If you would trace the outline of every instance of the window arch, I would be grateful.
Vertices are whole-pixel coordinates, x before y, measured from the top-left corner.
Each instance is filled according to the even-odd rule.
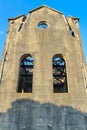
[[[38,23],[38,28],[41,29],[48,29],[48,23],[47,25],[46,21],[42,21]]]
[[[53,61],[52,59],[53,67],[53,92],[56,93],[64,93],[68,92],[67,83],[67,79],[66,68],[66,64],[65,60],[64,60],[62,55],[61,54],[57,54],[53,56]]]
[[[22,92],[28,93],[29,91],[31,94],[32,90],[33,76],[34,62],[34,58],[29,54],[27,54],[25,55],[20,58],[20,62],[19,75],[19,79],[18,83],[17,92],[21,93]]]

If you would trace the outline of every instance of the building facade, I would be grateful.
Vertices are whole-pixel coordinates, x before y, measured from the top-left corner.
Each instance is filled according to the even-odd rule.
[[[40,7],[30,11],[28,16],[21,15],[15,18],[9,18],[9,25],[6,40],[4,51],[1,64],[0,73],[0,118],[0,130],[87,130],[87,100],[86,102],[87,96],[86,92],[87,80],[87,69],[84,56],[80,34],[79,26],[78,21],[79,23],[79,18],[68,16],[66,19],[62,12],[56,10],[44,5]]]

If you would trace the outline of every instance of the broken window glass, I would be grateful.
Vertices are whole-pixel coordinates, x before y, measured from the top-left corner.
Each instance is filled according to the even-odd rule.
[[[17,90],[17,92],[27,92],[25,93],[30,92],[31,93],[32,92],[32,88],[33,76],[34,62],[34,58],[30,55],[25,55],[25,57],[24,55],[22,59],[21,57],[20,63],[20,67],[19,72],[20,70],[19,75],[19,80]]]
[[[67,80],[66,67],[65,60],[60,56],[62,55],[55,55],[53,58],[53,92],[56,93],[61,93],[68,92],[67,85]]]

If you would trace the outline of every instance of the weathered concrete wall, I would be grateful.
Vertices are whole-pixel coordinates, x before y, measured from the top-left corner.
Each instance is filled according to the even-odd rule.
[[[33,93],[37,94],[41,93],[43,88],[46,89],[47,94],[48,93],[53,93],[52,87],[49,87],[53,85],[52,76],[52,59],[55,54],[61,54],[64,56],[66,63],[68,86],[69,92],[73,92],[78,93],[78,89],[77,86],[79,86],[79,89],[82,90],[81,93],[83,92],[84,94],[84,90],[82,86],[84,86],[82,68],[82,62],[81,60],[82,58],[78,52],[79,45],[77,37],[73,37],[70,33],[69,31],[67,22],[62,14],[58,12],[54,12],[53,10],[45,8],[42,8],[36,11],[32,12],[31,12],[25,21],[21,30],[19,31],[18,31],[20,26],[22,22],[23,17],[19,17],[18,19],[10,20],[8,33],[7,38],[5,53],[6,58],[5,58],[3,74],[2,80],[2,84],[3,88],[0,90],[3,92],[15,92],[16,90],[18,77],[19,65],[20,57],[25,54],[30,54],[34,57],[35,61],[34,76],[34,80],[33,84],[34,86]],[[41,21],[46,21],[49,27],[48,29],[38,29],[37,24]],[[9,89],[7,89],[7,85],[8,83]],[[72,22],[72,18],[68,18],[71,20]],[[75,87],[70,87],[73,85]],[[77,29],[77,26],[74,28]],[[35,92],[38,90],[38,93]],[[42,86],[42,87],[39,86],[43,85]]]
[[[72,31],[75,38],[75,45],[79,58],[78,56],[79,63],[81,67],[82,72],[81,73],[83,77],[84,81],[84,86],[86,89],[86,81],[87,77],[86,72],[86,63],[85,59],[84,52],[82,44],[81,35],[80,37],[79,23],[78,25],[79,18],[72,18],[70,15],[67,19],[67,21],[69,24],[69,26]],[[77,60],[76,58],[75,60]]]
[[[86,65],[86,72],[87,70],[87,63]]]
[[[7,110],[7,112],[0,113],[0,130],[34,130],[57,130],[55,129],[64,130],[87,130],[87,113],[79,111],[76,109],[70,106],[66,106],[62,105],[61,106],[49,103],[42,103],[42,104],[39,102],[27,99],[25,100],[26,99],[19,100],[19,99],[11,103],[11,108]]]
[[[13,19],[9,19],[9,27],[3,57],[1,67],[1,74],[0,97],[0,130],[57,130],[55,129],[64,130],[86,130],[87,128],[86,122],[87,118],[87,102],[86,100],[87,96],[85,90],[85,86],[86,82],[84,79],[84,55],[83,55],[79,30],[78,23],[78,19],[76,18],[69,17],[66,19],[64,15],[61,13],[44,6],[40,8],[31,12],[26,18],[22,15],[19,17]],[[18,80],[19,67],[20,57],[25,54],[31,54],[34,59],[34,67],[33,88],[33,92],[24,94],[25,93],[16,93],[17,86]],[[52,59],[55,54],[62,54],[66,62],[67,77],[68,89],[68,93],[53,93],[53,78]],[[48,25],[48,29],[38,29],[38,23],[45,20]],[[75,34],[71,36],[70,27]],[[23,24],[20,30],[21,23]]]
[[[87,63],[86,65],[86,89],[87,87]]]

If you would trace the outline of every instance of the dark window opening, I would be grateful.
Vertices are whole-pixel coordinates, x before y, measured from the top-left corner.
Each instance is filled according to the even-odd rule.
[[[70,35],[74,37],[75,39],[75,35],[74,32],[70,26],[69,25],[69,29]]]
[[[27,92],[31,93],[32,91],[33,76],[34,62],[34,58],[30,55],[25,55],[25,57],[24,55],[22,59],[21,57],[20,63],[20,67],[19,72],[20,70],[19,75],[19,79],[18,83],[17,92],[21,93],[22,92],[29,93]]]
[[[75,37],[73,30],[70,30],[70,34],[74,37]]]
[[[48,27],[48,26],[45,21],[43,21],[39,23],[38,26],[39,29],[47,29]]]
[[[19,28],[18,31],[18,32],[21,31],[22,27],[23,27],[23,23],[21,23]]]
[[[14,24],[14,21],[12,21],[11,24]]]
[[[22,20],[23,23],[26,19],[26,16],[24,16]]]
[[[67,83],[66,67],[66,65],[65,61],[62,57],[61,55],[55,55],[53,58],[53,92],[56,93],[64,93],[68,92]]]

